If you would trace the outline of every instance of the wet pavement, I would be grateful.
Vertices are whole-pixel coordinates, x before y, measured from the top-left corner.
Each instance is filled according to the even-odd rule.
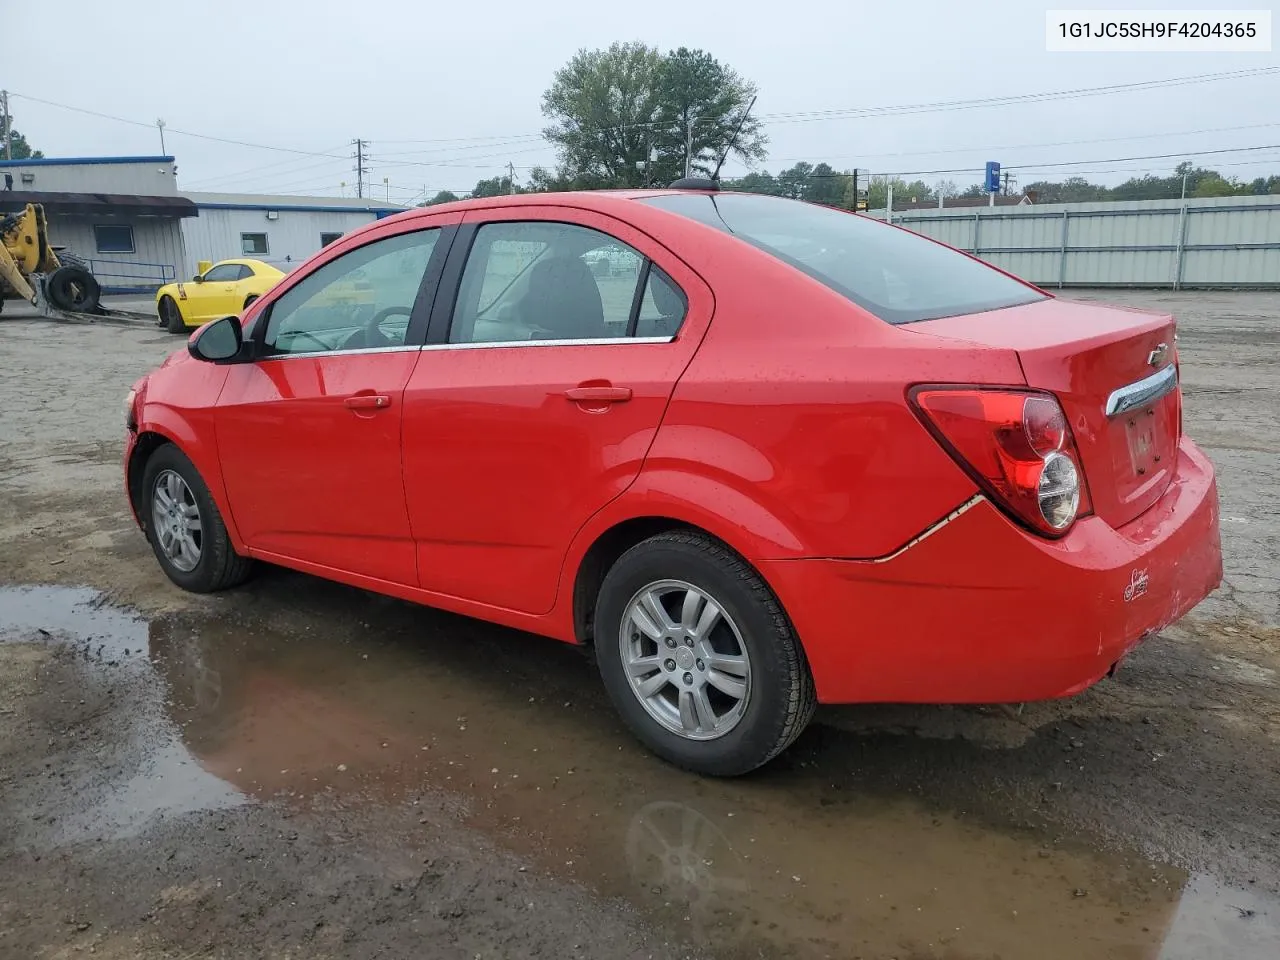
[[[1040,957],[1274,958],[1280,939],[1280,903],[1262,892],[1234,887],[1108,842],[1026,822],[992,796],[994,809],[956,810],[944,802],[950,770],[903,793],[885,787],[893,756],[930,742],[818,728],[781,762],[746,780],[716,781],[686,775],[649,757],[626,737],[611,715],[584,655],[556,644],[283,572],[272,572],[241,610],[146,620],[103,603],[95,591],[62,587],[0,588],[0,637],[56,645],[127,693],[112,713],[127,726],[115,749],[136,755],[125,776],[79,787],[46,812],[60,827],[17,839],[59,848],[90,836],[117,841],[145,833],[154,821],[261,802],[309,816],[397,807],[439,809],[537,872],[581,883],[599,896],[627,901],[650,923],[715,957]]]
[[[239,589],[207,598],[181,593],[161,575],[120,494],[120,400],[128,385],[181,342],[150,327],[0,319],[0,619],[0,960],[92,956],[112,960],[444,958],[738,958],[1256,960],[1280,958],[1280,477],[1274,424],[1280,417],[1280,309],[1273,294],[1108,292],[1100,298],[1172,310],[1178,317],[1187,427],[1219,468],[1226,582],[1211,599],[1135,652],[1115,677],[1070,700],[1016,707],[827,707],[793,748],[754,776],[722,782],[679,773],[643,752],[616,721],[587,656],[558,644],[267,567]]]

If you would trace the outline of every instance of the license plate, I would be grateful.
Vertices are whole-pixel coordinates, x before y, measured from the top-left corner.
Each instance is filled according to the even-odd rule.
[[[1142,474],[1148,473],[1154,465],[1154,458],[1158,449],[1158,437],[1157,424],[1159,419],[1151,408],[1147,408],[1130,415],[1130,420],[1126,425],[1127,440],[1132,463],[1135,473]]]

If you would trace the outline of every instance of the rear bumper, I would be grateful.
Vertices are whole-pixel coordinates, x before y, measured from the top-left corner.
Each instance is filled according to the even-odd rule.
[[[1115,530],[1096,517],[1085,518],[1061,541],[1049,541],[1022,531],[984,500],[899,555],[884,561],[803,560],[762,562],[759,567],[782,601],[802,640],[822,702],[1019,702],[1071,695],[1091,685],[1142,640],[1180,618],[1221,583],[1222,569],[1216,484],[1212,463],[1189,440],[1180,443],[1177,474],[1160,500],[1135,521]]]

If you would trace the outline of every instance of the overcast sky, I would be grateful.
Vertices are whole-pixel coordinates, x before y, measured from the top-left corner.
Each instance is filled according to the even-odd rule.
[[[332,195],[353,190],[351,139],[369,140],[375,196],[407,201],[445,188],[461,192],[513,162],[518,178],[535,164],[553,164],[555,153],[540,141],[540,98],[556,70],[579,49],[638,39],[666,50],[681,45],[705,49],[758,85],[760,116],[1036,93],[1280,65],[1279,54],[1074,54],[1045,52],[1045,5],[1019,0],[911,0],[871,4],[841,0],[624,3],[493,0],[445,5],[407,0],[221,0],[216,4],[163,0],[63,0],[58,4],[1,0],[5,40],[0,85],[10,90],[16,127],[49,156],[159,154],[157,129],[79,114],[15,96],[20,93],[148,124],[165,118],[167,151],[177,157],[181,188]],[[1280,144],[1280,73],[1109,96],[901,116],[767,123],[771,172],[801,159],[892,173],[964,168],[922,179],[976,183],[984,160],[1000,160],[1025,183],[1075,172],[1032,165],[1087,159],[1078,169],[1095,181],[1116,183],[1139,171],[1168,172],[1177,160],[1114,161],[1123,157],[1176,153],[1242,178],[1280,172],[1280,149],[1213,155],[1206,150]],[[178,131],[332,156],[305,155],[194,138]],[[1216,4],[1203,0],[1186,8],[1274,7],[1275,0]],[[1136,5],[1092,0],[1091,7],[1122,9]]]

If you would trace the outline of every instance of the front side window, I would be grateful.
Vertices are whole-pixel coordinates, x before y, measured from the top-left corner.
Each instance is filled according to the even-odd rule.
[[[240,280],[241,265],[235,264],[221,264],[212,268],[203,275],[205,282],[230,282]]]
[[[336,350],[373,349],[404,345],[410,318],[430,258],[439,234],[439,227],[381,239],[346,253],[310,273],[272,304],[264,336],[265,347],[278,354],[327,352]]]
[[[722,194],[670,194],[640,200],[732,234],[805,273],[887,322],[900,324],[1004,308],[1045,299],[1045,295],[976,260],[913,233],[830,208],[773,197],[730,193]]]
[[[94,225],[95,245],[98,253],[135,253],[135,244],[132,225]]]
[[[637,290],[649,262],[633,248],[602,232],[572,224],[532,221],[487,223],[478,230],[464,271],[450,331],[450,343],[503,343],[542,340],[578,340],[628,337],[635,308]]]
[[[242,251],[243,255],[250,256],[267,255],[269,251],[268,237],[266,233],[254,233],[241,233]]]

